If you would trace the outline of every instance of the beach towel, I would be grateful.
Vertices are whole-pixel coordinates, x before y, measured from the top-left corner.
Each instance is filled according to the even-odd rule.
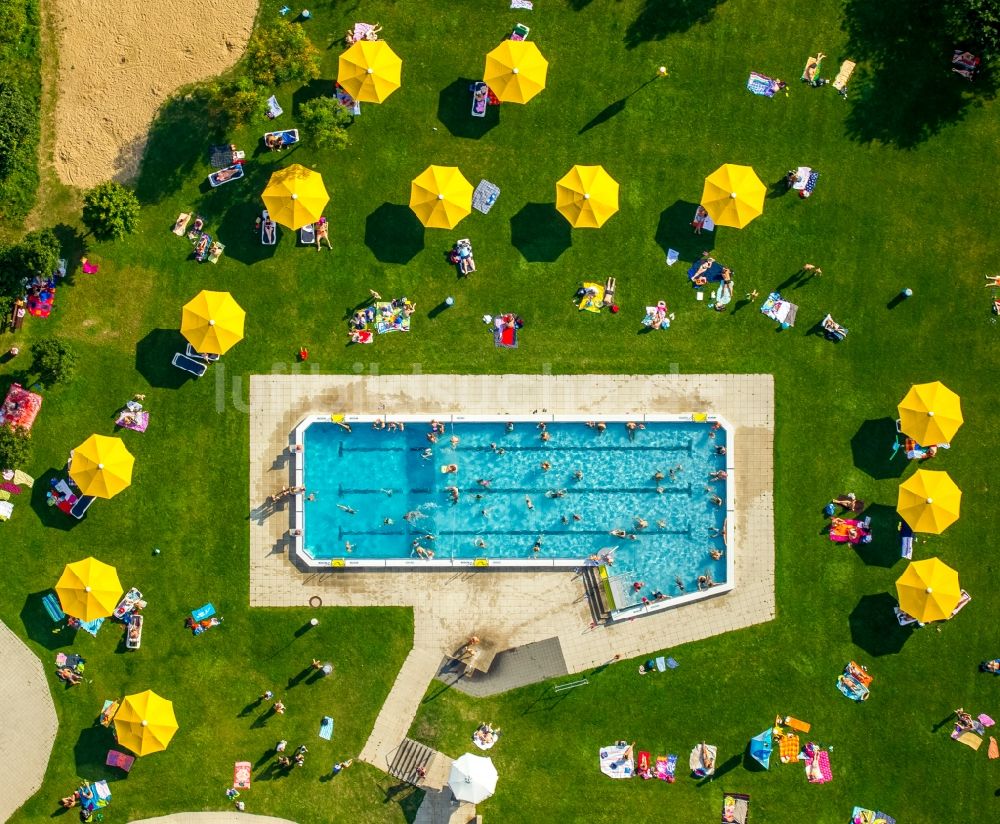
[[[334,721],[332,717],[328,716],[324,716],[321,721],[320,729],[318,735],[325,740],[331,740],[334,730]]]
[[[971,731],[960,732],[957,728],[952,734],[953,739],[970,747],[975,750],[978,750],[982,743],[982,737]]]
[[[756,95],[763,96],[770,98],[774,96],[777,85],[771,78],[756,72],[751,72],[747,84],[747,89]]]
[[[679,259],[679,252],[671,248],[667,252],[666,258],[666,262],[668,266],[674,265]]]
[[[851,77],[856,66],[855,62],[846,59],[841,65],[840,69],[832,84],[835,89],[842,94],[846,94],[846,87]]]
[[[172,230],[173,233],[178,236],[183,236],[186,232],[188,224],[192,216],[188,213],[180,213],[176,221]]]
[[[501,348],[517,348],[517,331],[516,327],[506,325],[502,328],[498,328],[494,330],[494,338],[495,346]]]
[[[656,757],[655,768],[655,774],[658,779],[670,782],[673,782],[673,772],[676,766],[676,755],[668,757],[660,755]]]
[[[233,776],[233,787],[236,789],[249,789],[251,785],[251,763],[247,761],[235,762]]]
[[[750,796],[742,793],[734,793],[726,792],[724,795],[721,821],[724,824],[746,824],[748,817],[748,811]]]
[[[13,483],[32,488],[34,484],[34,478],[21,470],[15,470],[13,476]]]
[[[266,114],[269,119],[273,119],[281,115],[283,111],[278,102],[276,97],[272,95],[267,102],[268,109]]]
[[[661,656],[655,659],[656,667],[659,672],[665,672],[667,667],[667,663],[665,657]]]
[[[511,0],[510,9],[533,10],[533,4],[532,0]]]
[[[824,750],[820,750],[815,756],[811,763],[807,762],[806,769],[807,778],[810,783],[826,783],[833,780],[828,751]]]
[[[106,766],[118,767],[127,773],[129,772],[136,758],[114,750],[109,750],[106,757]]]
[[[86,632],[96,637],[99,630],[106,618],[101,617],[87,622],[79,621],[77,627],[77,628]]]
[[[640,751],[638,755],[638,759],[636,767],[636,771],[639,776],[644,779],[651,779],[653,776],[651,765],[651,754],[647,751]]]
[[[500,193],[500,188],[495,184],[483,178],[477,186],[473,194],[472,207],[486,215],[491,209]]]
[[[717,261],[713,261],[711,265],[700,272],[700,275],[707,278],[708,282],[717,282],[722,280],[722,272],[724,267]],[[693,282],[704,262],[700,259],[694,262],[688,271],[688,277]]]
[[[125,410],[121,412],[116,420],[116,426],[139,432],[145,432],[148,426],[149,420],[149,412],[145,410],[137,413],[132,413]]]
[[[989,740],[988,755],[989,759],[995,759],[1000,757],[1000,748],[995,737],[991,736]]]
[[[797,761],[800,748],[799,736],[794,735],[783,735],[779,740],[779,755],[781,763],[785,764]]]
[[[586,291],[584,295],[580,300],[577,307],[582,311],[586,311],[595,313],[599,313],[603,305],[605,294],[605,290],[604,286],[596,283],[584,282],[581,287]]]
[[[602,748],[599,752],[601,772],[612,778],[619,779],[631,778],[633,772],[634,764],[631,755],[631,747],[626,744],[619,743]]]

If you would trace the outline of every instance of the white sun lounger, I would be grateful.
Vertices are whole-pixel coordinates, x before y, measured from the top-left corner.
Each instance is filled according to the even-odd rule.
[[[203,360],[209,363],[217,362],[221,356],[217,354],[207,353],[201,353],[196,350],[188,343],[186,347],[185,355],[189,358]]]
[[[264,209],[262,213],[263,220],[261,226],[261,243],[264,245],[275,245],[277,240],[277,230],[276,223],[270,219],[268,210]],[[270,227],[270,234],[268,234],[268,227]]]
[[[208,366],[204,361],[192,359],[179,352],[173,356],[172,365],[197,377],[201,377],[207,372]]]
[[[307,246],[310,246],[314,244],[316,238],[315,225],[311,223],[300,228],[300,243]]]

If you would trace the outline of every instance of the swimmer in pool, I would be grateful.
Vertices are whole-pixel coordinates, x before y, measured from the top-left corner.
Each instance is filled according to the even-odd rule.
[[[709,554],[712,559],[718,561],[723,557],[723,551],[718,549],[712,549]]]
[[[491,482],[492,484],[493,479],[478,479],[477,484],[484,488],[490,488]]]
[[[683,582],[679,576],[675,578],[675,584],[680,592],[685,592],[685,587]]]
[[[483,548],[483,549],[487,547],[485,540],[480,537],[477,537],[474,542],[475,546],[478,548]]]
[[[609,534],[617,537],[624,538],[628,535],[625,530],[621,528],[617,528],[610,531],[609,530]]]
[[[505,430],[508,434],[514,430],[514,423],[510,421],[508,421],[505,426]]]
[[[421,456],[424,460],[428,460],[433,457],[433,453],[432,449],[428,447],[422,451]]]
[[[663,480],[665,476],[663,472],[658,469],[652,476],[654,480],[658,482]]]
[[[540,465],[540,468],[544,471],[549,471],[551,468],[551,463],[547,461],[542,461]]]
[[[356,514],[356,510],[349,506],[342,504],[337,504],[338,508],[349,514]]]
[[[660,519],[656,521],[658,528],[662,529],[666,529],[667,527],[667,523],[664,519]]]
[[[534,544],[532,548],[532,552],[536,554],[540,552],[542,547],[542,541],[540,536]]]
[[[451,495],[452,503],[457,503],[459,499],[460,494],[459,489],[455,486],[449,486],[444,489]]]
[[[409,512],[408,512],[403,516],[405,520],[411,523],[420,518],[428,517],[426,515],[418,510],[414,510]]]
[[[390,526],[394,524],[394,522],[392,518],[387,517],[383,519],[383,525],[385,525]]]
[[[581,515],[577,513],[573,513],[572,516],[573,521],[578,522],[582,521],[583,519],[582,515]]]
[[[354,546],[350,541],[346,541],[345,544],[345,548],[346,552],[351,553],[355,547]]]
[[[526,495],[525,498],[525,503],[529,511],[534,509],[533,501],[532,503],[530,496]]]
[[[556,499],[565,497],[566,493],[566,489],[561,489],[559,490],[549,490],[545,493],[546,497],[552,499]]]
[[[657,485],[656,489],[656,493],[661,495],[665,493],[665,488],[662,486]]]
[[[564,515],[562,515],[560,519],[562,524],[567,525],[569,524],[569,520],[568,516]]]
[[[635,518],[635,523],[636,527],[640,529],[644,529],[648,528],[648,522],[646,519],[639,517]]]
[[[458,444],[459,444],[460,440],[458,436],[453,435],[450,439],[450,443],[453,448],[457,448]]]
[[[578,469],[575,470],[573,475],[574,479],[578,481],[583,480],[584,474],[582,470]]]

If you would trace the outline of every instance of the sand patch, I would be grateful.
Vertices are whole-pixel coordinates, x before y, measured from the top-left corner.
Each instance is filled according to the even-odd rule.
[[[54,164],[59,178],[66,184],[87,188],[107,179],[128,180],[136,175],[150,125],[163,100],[181,86],[217,75],[235,64],[247,46],[258,4],[255,0],[172,0],[168,2],[134,2],[130,0],[52,0],[52,19],[56,34],[59,62],[55,126]]]

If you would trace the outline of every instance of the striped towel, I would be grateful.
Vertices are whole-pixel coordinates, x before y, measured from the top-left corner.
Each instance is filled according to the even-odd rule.
[[[13,481],[14,483],[32,488],[34,483],[34,478],[21,470],[14,470]]]

